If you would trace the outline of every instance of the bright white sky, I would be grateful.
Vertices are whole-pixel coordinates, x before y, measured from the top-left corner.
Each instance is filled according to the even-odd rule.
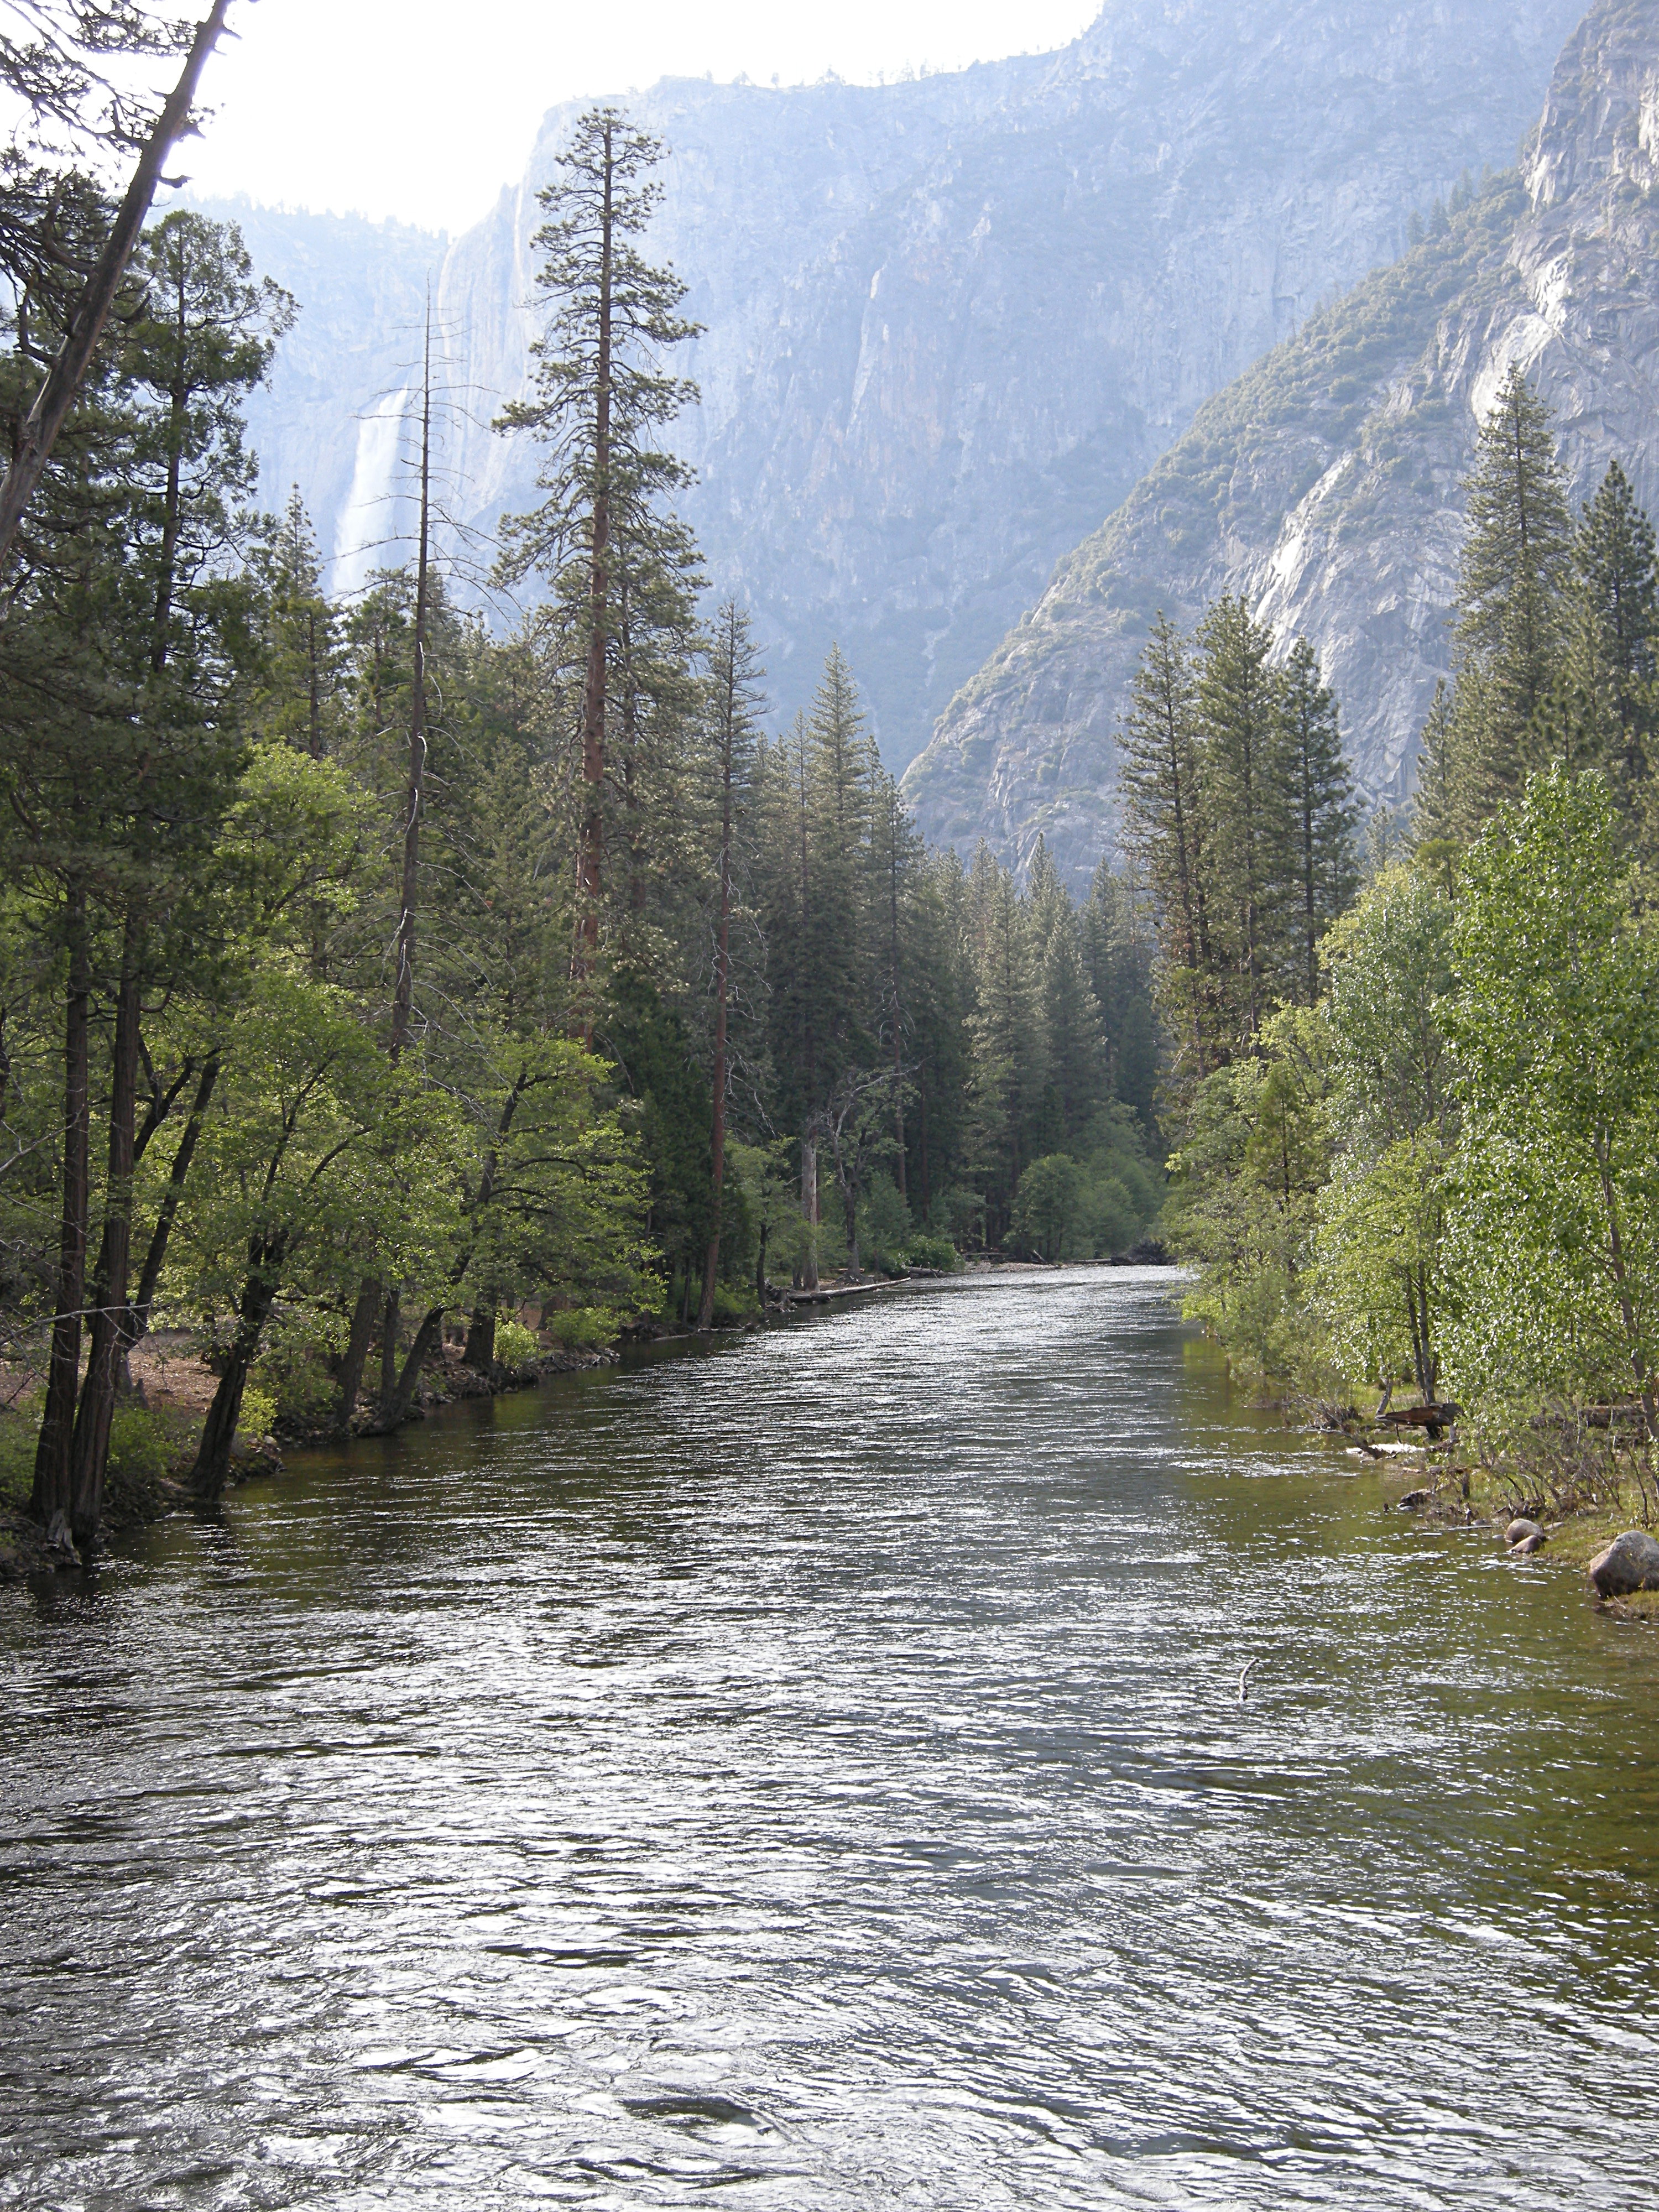
[[[229,19],[240,39],[225,41],[206,70],[203,100],[216,112],[202,141],[188,142],[174,161],[204,197],[245,192],[266,204],[365,213],[458,232],[483,215],[503,184],[517,179],[541,115],[564,99],[623,92],[670,75],[812,82],[830,71],[857,82],[1057,47],[1074,38],[1099,11],[1100,0],[841,0],[808,7],[793,0],[603,0],[578,7],[541,0],[237,0]]]

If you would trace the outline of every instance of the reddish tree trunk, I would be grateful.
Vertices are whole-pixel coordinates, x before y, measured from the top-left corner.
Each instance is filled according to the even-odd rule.
[[[606,123],[595,401],[594,484],[589,569],[589,626],[582,712],[582,774],[586,794],[578,850],[578,937],[571,969],[573,981],[587,982],[597,968],[600,906],[603,888],[605,750],[610,586],[610,459],[612,364],[612,295],[613,246],[612,127]],[[592,1042],[592,1011],[584,1007],[584,1038]]]
[[[130,919],[125,935],[112,1047],[108,1138],[108,1178],[87,1369],[72,1440],[70,1512],[71,1532],[77,1547],[89,1544],[99,1526],[115,1395],[127,1347],[125,1328],[130,1271],[139,1036],[141,943],[138,930]]]
[[[88,1208],[89,1121],[88,1077],[88,1008],[90,986],[84,889],[76,884],[69,892],[69,966],[65,1013],[64,1147],[58,1279],[45,1410],[37,1449],[30,1512],[47,1530],[68,1544],[73,1432],[78,1384],[85,1285]]]
[[[728,641],[727,696],[725,703],[722,770],[722,813],[720,872],[720,909],[716,951],[716,1006],[711,1146],[713,1194],[713,1228],[706,1255],[698,1328],[705,1331],[712,1326],[723,1215],[723,1178],[726,1136],[727,1017],[730,935],[734,722],[736,712],[736,636]]]

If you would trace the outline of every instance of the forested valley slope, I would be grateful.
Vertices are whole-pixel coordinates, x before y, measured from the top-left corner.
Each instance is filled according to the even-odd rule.
[[[697,334],[683,352],[702,397],[674,428],[676,448],[698,473],[684,509],[706,553],[713,590],[750,605],[781,722],[807,706],[832,641],[857,669],[884,760],[896,773],[926,744],[939,714],[1041,591],[1055,562],[1117,505],[1213,392],[1303,325],[1320,301],[1400,254],[1410,227],[1468,171],[1510,165],[1578,12],[1577,0],[1109,0],[1093,27],[1068,49],[881,86],[660,83],[622,102],[667,149],[650,252],[681,271]],[[529,502],[530,457],[490,437],[490,414],[529,388],[538,203],[577,110],[550,112],[519,182],[478,227],[451,242],[349,220],[234,207],[257,264],[295,295],[301,316],[248,416],[267,507],[301,489],[337,592],[359,587],[388,536],[410,537],[412,483],[406,465],[424,282],[433,273],[446,385],[471,401],[444,437],[442,508],[488,542],[501,516]]]
[[[1462,491],[1481,422],[1511,362],[1521,365],[1552,410],[1571,486],[1582,501],[1616,457],[1645,505],[1659,492],[1659,261],[1658,9],[1648,0],[1613,0],[1592,8],[1566,44],[1519,167],[1455,191],[1402,258],[1324,309],[1211,401],[1103,526],[1060,563],[1046,592],[952,702],[904,785],[923,831],[938,842],[987,837],[1016,866],[1042,836],[1064,872],[1080,881],[1115,834],[1117,732],[1134,665],[1158,610],[1181,625],[1223,593],[1242,596],[1287,651],[1295,634],[1309,639],[1341,702],[1347,744],[1367,798],[1397,802],[1410,788],[1422,724],[1454,652],[1449,616],[1466,520]]]

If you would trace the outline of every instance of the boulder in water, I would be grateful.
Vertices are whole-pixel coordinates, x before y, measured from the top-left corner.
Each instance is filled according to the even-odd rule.
[[[1589,1565],[1589,1577],[1598,1595],[1604,1598],[1620,1596],[1641,1590],[1659,1589],[1659,1541],[1645,1530],[1633,1529],[1622,1533]]]
[[[1536,1522],[1526,1517],[1516,1517],[1508,1526],[1505,1532],[1505,1542],[1512,1549],[1518,1547],[1534,1536],[1542,1536],[1543,1531]]]
[[[1548,1540],[1546,1532],[1540,1528],[1535,1528],[1510,1547],[1510,1557],[1529,1556],[1544,1547]]]

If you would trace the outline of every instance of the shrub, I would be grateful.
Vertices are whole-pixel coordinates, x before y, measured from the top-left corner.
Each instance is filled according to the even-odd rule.
[[[914,1267],[936,1268],[946,1272],[958,1272],[963,1265],[960,1255],[950,1239],[943,1235],[920,1231],[913,1232],[905,1247],[902,1256],[906,1265]]]
[[[901,1255],[912,1226],[908,1206],[890,1175],[879,1172],[872,1176],[866,1195],[859,1208],[859,1230],[862,1259],[866,1264],[891,1273],[903,1264]]]
[[[547,1314],[544,1317],[544,1330],[558,1346],[568,1350],[588,1350],[602,1348],[614,1341],[618,1328],[618,1316],[612,1310],[604,1307],[574,1308]],[[507,1357],[499,1349],[505,1329],[497,1329],[498,1357]]]
[[[511,1370],[530,1364],[539,1355],[541,1346],[537,1334],[516,1319],[498,1320],[495,1334],[495,1357],[497,1363]],[[564,1320],[571,1316],[555,1316],[553,1321]]]
[[[105,1523],[114,1528],[137,1526],[158,1517],[166,1508],[161,1486],[189,1437],[173,1417],[135,1404],[117,1405],[112,1414],[103,1510]],[[244,1402],[260,1395],[250,1389]]]
[[[344,1316],[302,1306],[280,1307],[273,1318],[258,1366],[258,1388],[274,1400],[274,1413],[263,1430],[254,1426],[252,1416],[245,1411],[242,1427],[252,1433],[264,1434],[278,1425],[301,1435],[326,1422],[333,1413],[340,1387],[331,1360],[344,1352],[349,1327]]]
[[[1073,1223],[1073,1237],[1068,1237],[1068,1249],[1075,1240],[1079,1256],[1106,1259],[1127,1249],[1136,1242],[1146,1218],[1145,1206],[1138,1205],[1120,1176],[1109,1170],[1085,1175]]]
[[[261,1440],[270,1434],[277,1417],[277,1399],[276,1392],[265,1384],[251,1381],[244,1389],[239,1426],[239,1434]]]
[[[1034,1161],[1021,1176],[1014,1205],[1013,1226],[1017,1237],[1047,1259],[1059,1260],[1078,1212],[1085,1180],[1077,1163],[1063,1153],[1053,1153]]]

